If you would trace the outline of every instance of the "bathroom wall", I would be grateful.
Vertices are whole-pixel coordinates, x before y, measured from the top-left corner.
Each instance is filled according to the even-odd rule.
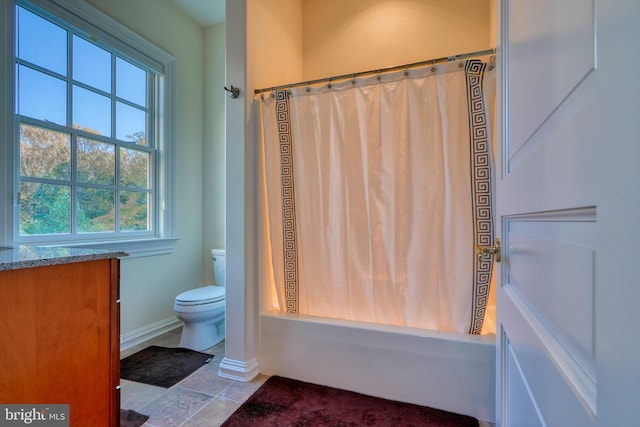
[[[489,42],[492,47],[497,47],[496,41],[497,39],[497,33],[498,29],[497,24],[498,21],[496,5],[496,0],[489,0]]]
[[[173,304],[176,295],[201,283],[202,258],[203,186],[203,40],[201,28],[168,1],[146,0],[131,1],[127,0],[86,0],[90,4],[162,48],[176,57],[176,165],[176,233],[179,238],[173,254],[133,259],[123,259],[121,266],[121,333],[126,334],[174,319]]]
[[[210,249],[225,247],[225,101],[227,94],[224,90],[225,83],[226,26],[224,22],[209,26],[203,30],[204,87],[204,105],[203,109],[204,137],[202,163],[203,161],[203,220],[202,229],[203,239],[202,262],[202,273],[203,283],[208,284],[213,283],[213,278]]]
[[[490,38],[490,0],[356,0],[352,1],[332,0],[305,0],[303,9],[304,75],[305,80],[374,69],[486,49],[493,47]]]
[[[301,0],[273,0],[267,1],[249,0],[247,11],[247,63],[248,97],[253,98],[253,89],[299,81],[303,76],[303,32],[304,28],[303,9],[306,2]]]

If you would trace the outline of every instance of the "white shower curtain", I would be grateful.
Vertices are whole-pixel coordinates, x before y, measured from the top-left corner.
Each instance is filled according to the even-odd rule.
[[[316,87],[302,87],[258,96],[261,107],[268,241],[273,271],[274,288],[281,310],[319,316],[466,333],[480,333],[488,295],[492,261],[476,259],[473,244],[493,244],[493,219],[491,215],[491,147],[487,101],[484,95],[485,63],[474,60],[460,63],[452,63],[377,75]]]

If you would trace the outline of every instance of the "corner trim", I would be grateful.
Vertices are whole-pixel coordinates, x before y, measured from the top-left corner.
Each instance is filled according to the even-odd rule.
[[[220,369],[218,373],[218,376],[236,381],[249,382],[259,374],[259,368],[257,359],[254,357],[245,362],[231,359],[225,357],[220,364]]]

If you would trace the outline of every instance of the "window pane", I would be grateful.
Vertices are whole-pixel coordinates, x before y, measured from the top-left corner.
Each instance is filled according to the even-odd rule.
[[[137,104],[141,106],[146,106],[146,71],[120,58],[116,58],[116,96]]]
[[[63,125],[67,125],[66,104],[66,82],[62,80],[24,66],[18,66],[16,72],[17,89],[16,104],[16,112],[22,115]]]
[[[142,231],[149,230],[149,198],[148,193],[144,192],[126,191],[121,191],[120,196],[120,225],[121,231]]]
[[[77,140],[77,175],[78,181],[91,184],[115,185],[115,145],[85,138],[79,137]]]
[[[105,237],[128,240],[134,235],[155,233],[156,218],[158,170],[160,166],[154,129],[156,119],[162,126],[165,105],[155,105],[156,92],[164,89],[163,75],[155,75],[164,57],[148,59],[142,52],[147,42],[114,28],[117,45],[110,45],[107,39],[98,40],[83,30],[94,24],[100,31],[110,26],[99,22],[99,14],[84,16],[83,8],[68,22],[63,14],[57,17],[58,3],[41,0],[17,0],[12,11],[15,24],[10,54],[16,53],[12,64],[15,70],[14,91],[14,122],[17,126],[13,134],[14,172],[19,203],[13,211],[20,242],[50,241],[46,235],[55,235],[56,241],[83,241],[94,238],[97,233]]]
[[[125,187],[148,188],[149,164],[149,154],[142,151],[124,148],[120,148],[120,185]]]
[[[76,80],[99,89],[106,92],[111,93],[111,54],[98,46],[80,37],[73,35],[73,78]]]
[[[70,186],[30,182],[22,182],[20,188],[20,235],[26,235],[71,233],[71,197]]]
[[[77,192],[77,227],[79,233],[115,231],[115,190],[92,188],[79,188]]]
[[[63,75],[67,75],[67,31],[45,19],[19,6],[17,14],[17,26],[16,51],[19,58]]]
[[[116,104],[116,138],[121,140],[134,142],[134,143],[145,146],[147,145],[146,138],[146,114],[143,110],[129,106],[129,105],[118,102]]]
[[[20,124],[20,175],[24,177],[45,178],[63,180],[70,180],[71,174],[71,139],[69,134],[54,131],[43,128],[24,124]]]
[[[73,127],[101,135],[107,136],[111,136],[111,103],[109,98],[88,90],[75,86],[73,88]]]

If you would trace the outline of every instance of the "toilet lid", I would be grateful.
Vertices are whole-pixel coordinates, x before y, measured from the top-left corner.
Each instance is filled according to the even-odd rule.
[[[207,286],[189,290],[179,294],[176,298],[176,303],[182,305],[194,305],[205,304],[223,300],[225,297],[225,287],[209,285]]]

